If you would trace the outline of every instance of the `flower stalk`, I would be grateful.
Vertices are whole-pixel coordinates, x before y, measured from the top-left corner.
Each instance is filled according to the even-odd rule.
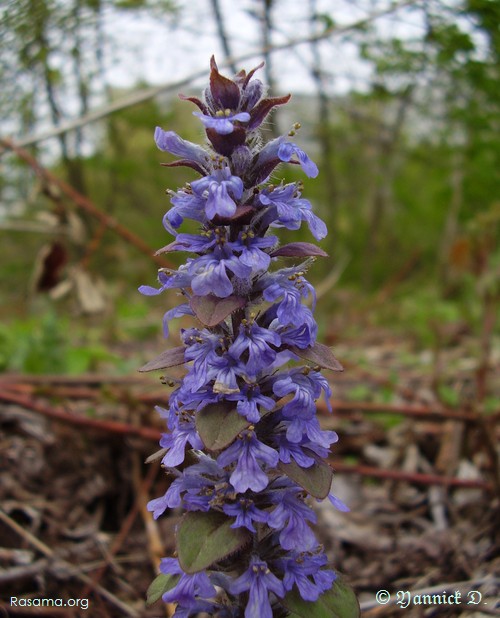
[[[208,141],[204,147],[185,141],[173,132],[157,128],[154,137],[159,148],[178,157],[166,165],[191,167],[200,177],[170,195],[172,206],[163,219],[165,228],[175,239],[160,252],[185,252],[192,255],[176,270],[159,270],[159,287],[141,286],[141,293],[154,296],[168,289],[177,289],[185,302],[166,312],[162,325],[167,336],[171,319],[191,314],[197,326],[181,330],[182,346],[169,350],[143,368],[148,371],[184,364],[187,372],[170,395],[168,409],[158,409],[168,425],[160,443],[169,486],[165,494],[147,505],[157,519],[167,510],[180,507],[186,512],[177,530],[177,557],[162,560],[161,573],[150,589],[150,601],[160,597],[176,604],[175,618],[205,614],[222,618],[267,618],[296,614],[300,603],[325,603],[336,579],[310,525],[317,520],[309,500],[329,498],[336,508],[347,509],[330,491],[332,472],[325,460],[338,435],[320,428],[315,403],[323,395],[328,405],[331,389],[320,369],[342,370],[330,350],[316,341],[317,327],[314,317],[315,290],[304,276],[315,258],[327,254],[317,246],[303,241],[281,245],[272,229],[298,230],[304,222],[318,241],[326,236],[326,227],[302,196],[302,182],[276,183],[270,178],[281,163],[298,164],[309,178],[319,174],[315,163],[291,140],[299,126],[295,125],[290,134],[263,144],[259,128],[275,107],[286,103],[290,97],[266,98],[263,84],[251,72],[240,71],[232,80],[222,75],[212,57],[209,84],[202,99],[184,96],[200,109],[194,113],[203,123]],[[178,231],[186,218],[199,222],[197,235]],[[279,262],[290,257],[298,264],[284,267]]]

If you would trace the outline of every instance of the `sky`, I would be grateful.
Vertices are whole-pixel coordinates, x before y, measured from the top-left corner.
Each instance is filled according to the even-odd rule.
[[[131,87],[142,79],[153,85],[175,81],[208,66],[209,57],[214,53],[222,61],[223,55],[209,0],[193,0],[184,6],[177,21],[145,13],[139,18],[110,11],[105,20],[107,54],[113,58],[113,66],[109,68],[107,77],[111,84],[121,87]],[[333,92],[341,94],[351,90],[365,88],[371,72],[368,64],[359,58],[357,48],[346,35],[321,42],[320,49],[325,68],[333,76],[329,82]],[[220,0],[222,12],[234,55],[238,56],[260,48],[258,20],[248,13],[261,4],[255,0]],[[281,90],[301,93],[313,92],[314,84],[306,67],[310,64],[311,48],[305,43],[291,50],[276,52],[273,56],[274,71]],[[308,18],[312,0],[275,0],[273,43],[282,43],[311,33]],[[384,0],[315,0],[317,13],[332,13],[337,24],[342,25],[349,24],[365,17],[372,12],[381,10],[390,4]],[[377,20],[377,29],[388,34],[410,37],[421,32],[422,26],[417,15],[409,9],[402,9],[397,15]],[[244,68],[251,68],[254,63],[247,61]]]

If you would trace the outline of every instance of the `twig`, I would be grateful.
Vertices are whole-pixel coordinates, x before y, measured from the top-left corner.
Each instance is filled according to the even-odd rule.
[[[389,277],[387,281],[383,284],[375,296],[370,302],[376,305],[381,305],[389,298],[390,298],[394,291],[401,282],[405,280],[415,267],[421,257],[422,251],[421,249],[414,249],[407,261],[405,261],[401,268]]]
[[[436,421],[457,420],[477,423],[479,418],[477,413],[464,411],[435,408],[431,406],[397,405],[369,402],[348,402],[337,400],[331,400],[334,415],[351,416],[353,411],[370,414],[389,414]],[[117,399],[154,405],[160,404],[165,405],[168,400],[168,394],[162,391],[150,393],[137,393],[133,394],[128,391],[121,392],[113,391],[112,393]],[[73,399],[94,399],[99,396],[99,392],[90,388],[68,387],[59,387],[48,393],[41,391],[36,392],[42,396],[46,394]],[[0,385],[4,384],[7,391],[0,393],[0,398],[10,402],[8,390],[14,398],[20,390],[23,394],[32,394],[35,390],[6,380],[0,380]],[[330,415],[326,406],[323,402],[317,402],[318,411],[325,415]],[[92,419],[88,419],[96,423],[95,427],[107,430],[103,424],[109,422]],[[500,417],[500,410],[489,415],[488,419],[494,422]],[[64,417],[60,420],[68,420],[76,417],[70,416],[63,412]],[[30,399],[26,399],[27,404],[35,403]],[[144,384],[144,380],[138,380],[137,384]],[[95,382],[101,384],[101,379]]]
[[[96,373],[88,374],[81,374],[77,376],[59,375],[40,375],[18,374],[13,373],[9,374],[5,374],[0,377],[0,385],[9,385],[12,383],[49,384],[88,384],[92,385],[113,384],[124,384],[129,385],[134,384],[143,384],[147,382],[144,378],[127,376],[122,376],[104,375]]]
[[[89,429],[137,437],[156,442],[160,440],[162,434],[160,430],[141,427],[113,421],[104,421],[83,417],[79,415],[71,415],[58,408],[52,408],[11,392],[1,392],[0,400],[8,401],[32,410],[50,418]],[[491,491],[492,485],[484,481],[463,479],[424,474],[410,474],[398,471],[386,470],[365,466],[350,465],[336,460],[333,467],[340,472],[361,474],[359,475],[381,478],[388,478],[399,481],[404,481],[428,485],[443,485],[447,486],[475,488]]]
[[[87,197],[80,193],[70,185],[57,177],[51,172],[42,166],[32,155],[9,139],[0,139],[0,145],[7,149],[11,150],[31,167],[40,179],[50,187],[55,186],[65,195],[74,202],[74,204],[98,220],[107,228],[113,231],[118,235],[131,244],[159,265],[163,267],[171,266],[171,264],[161,256],[154,255],[154,250],[147,245],[142,239],[129,230],[113,217],[103,212]]]
[[[98,584],[110,563],[110,559],[116,555],[129,533],[140,509],[139,500],[136,498],[133,506],[129,512],[113,542],[110,547],[108,556],[105,562],[94,575],[92,578],[93,585]],[[142,483],[142,491],[147,495],[159,469],[159,462],[150,467],[146,476]],[[87,588],[82,595],[85,596],[87,592]]]
[[[380,413],[392,414],[439,421],[449,419],[476,422],[478,418],[476,414],[469,412],[430,407],[431,406],[396,405],[368,402],[346,402],[333,400],[331,402],[334,413],[339,412],[350,412],[354,410],[375,414]],[[326,410],[326,406],[320,402],[319,409]],[[492,416],[500,415],[499,411]]]
[[[391,470],[362,465],[349,464],[333,459],[332,458],[331,463],[334,472],[349,474],[358,474],[363,476],[386,479],[425,485],[438,485],[451,487],[472,488],[481,489],[489,491],[493,491],[493,485],[485,481],[470,479],[462,479],[455,477],[417,473],[410,473],[397,470]]]
[[[0,585],[4,585],[11,582],[28,577],[32,577],[45,569],[48,563],[44,558],[26,566],[15,567],[11,569],[0,571]]]
[[[109,591],[98,585],[93,585],[92,580],[86,575],[80,571],[75,572],[75,567],[63,560],[57,558],[53,550],[28,531],[23,528],[14,520],[10,517],[0,508],[0,520],[46,557],[56,559],[58,564],[70,570],[79,581],[88,585],[103,598],[114,606],[118,608],[127,616],[134,618],[140,618],[140,614],[133,609],[129,607]]]
[[[76,616],[74,608],[54,607],[27,607],[21,606],[17,607],[5,602],[0,599],[0,610],[6,611],[5,614],[1,611],[0,612],[0,618],[8,618],[11,616],[18,614],[24,616],[39,616],[52,617],[54,616],[61,617],[65,616],[74,618]]]
[[[19,405],[27,409],[32,410],[46,417],[63,422],[95,430],[104,432],[138,437],[154,441],[158,441],[161,436],[161,432],[151,428],[143,427],[139,427],[115,421],[105,421],[84,417],[80,415],[72,415],[57,407],[50,407],[42,403],[37,402],[12,392],[4,391],[0,393],[0,400]]]

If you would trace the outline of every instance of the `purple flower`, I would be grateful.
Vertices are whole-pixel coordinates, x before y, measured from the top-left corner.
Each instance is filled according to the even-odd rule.
[[[271,345],[277,347],[282,343],[280,337],[276,332],[260,327],[254,321],[251,325],[241,324],[239,335],[229,349],[230,353],[236,358],[240,358],[245,352],[248,352],[248,359],[245,364],[248,375],[255,377],[264,367],[268,366],[274,362],[276,358],[276,351],[269,346]]]
[[[155,520],[159,518],[165,511],[169,506],[168,501],[165,494],[164,496],[154,499],[148,502],[147,506],[147,510],[153,513],[153,516]]]
[[[164,315],[163,320],[163,333],[165,338],[169,336],[169,329],[168,325],[171,320],[185,315],[195,315],[188,303],[184,303],[172,309],[167,311]]]
[[[317,325],[312,313],[307,307],[301,307],[301,315],[303,319],[303,323],[299,326],[292,328],[289,326],[282,326],[277,319],[271,323],[270,328],[275,329],[278,334],[280,335],[282,343],[304,349],[315,344],[317,333]]]
[[[237,412],[251,422],[255,423],[259,421],[261,417],[258,409],[258,405],[270,412],[275,407],[275,400],[261,394],[259,386],[255,383],[248,384],[246,382],[237,393],[228,394],[225,399],[237,402]]]
[[[263,490],[268,484],[269,480],[267,475],[261,467],[266,465],[274,469],[278,463],[278,453],[273,449],[259,441],[256,437],[254,431],[245,431],[241,435],[232,445],[219,455],[217,462],[219,465],[225,467],[236,461],[236,466],[230,477],[230,481],[237,492],[244,493],[247,489],[251,489],[256,492]]]
[[[328,497],[329,500],[334,507],[343,512],[349,512],[350,510],[348,506],[344,503],[337,497],[332,494],[329,494]]]
[[[328,448],[333,443],[337,441],[338,437],[336,433],[332,431],[325,431],[320,429],[319,421],[316,416],[305,418],[302,416],[295,416],[288,424],[286,435],[287,439],[292,442],[301,442],[305,434],[311,442],[315,443],[324,448]]]
[[[316,298],[315,292],[313,287],[303,276],[303,272],[297,267],[295,268],[283,269],[274,273],[267,273],[260,278],[257,285],[258,289],[262,289],[265,300],[272,302],[282,298],[277,309],[276,315],[279,321],[282,325],[287,325],[302,326],[306,320],[310,320],[309,314],[309,309],[301,304],[302,298],[308,298],[310,294],[313,302],[312,305],[314,310]]]
[[[249,595],[245,611],[245,618],[273,618],[273,614],[269,598],[269,592],[274,593],[278,597],[283,597],[285,594],[285,589],[282,582],[271,572],[266,563],[255,556],[252,557],[249,568],[238,578],[231,584],[230,589],[231,593],[238,594],[248,591]]]
[[[218,500],[230,489],[227,480],[228,475],[214,460],[201,454],[199,463],[190,466],[185,469],[181,476],[175,479],[163,497],[148,503],[148,510],[153,510],[156,518],[160,513],[160,509],[177,507],[184,503],[185,509],[196,511],[209,511],[212,500]]]
[[[312,418],[315,414],[316,410],[315,402],[320,396],[324,389],[327,405],[331,412],[329,398],[331,395],[331,389],[326,379],[317,371],[311,371],[307,369],[295,368],[288,372],[288,375],[284,374],[277,378],[273,386],[273,392],[279,397],[283,397],[288,394],[294,393],[294,398],[283,407],[282,412],[285,417],[300,417],[306,419]]]
[[[213,388],[214,392],[221,393],[227,395],[240,392],[237,377],[247,377],[245,368],[242,364],[239,359],[234,356],[230,353],[226,353],[221,356],[216,358],[212,363],[212,368],[215,373],[215,382]]]
[[[193,366],[189,373],[188,383],[195,392],[216,376],[218,372],[213,363],[219,358],[219,354],[223,349],[220,337],[206,329],[200,330],[192,328],[182,332],[182,338],[186,346],[185,357],[186,361],[194,361]]]
[[[213,392],[211,388],[207,386],[199,388],[195,391],[190,380],[186,379],[191,376],[190,372],[183,381],[182,379],[180,386],[171,393],[169,400],[169,409],[171,413],[177,413],[185,410],[189,410],[195,412],[200,410],[211,403],[216,403],[219,399],[219,395]]]
[[[297,490],[286,491],[283,495],[274,496],[274,500],[280,501],[278,505],[273,512],[269,515],[268,524],[270,527],[281,530],[279,537],[280,543],[283,548],[288,550],[295,549],[309,550],[316,546],[317,542],[314,534],[308,525],[306,521],[315,522],[316,518],[314,513],[297,495]]]
[[[175,236],[177,227],[178,229],[185,218],[188,218],[202,223],[206,221],[205,204],[205,199],[193,194],[191,190],[184,189],[172,194],[171,201],[173,207],[163,216],[163,225],[168,232]]]
[[[230,270],[236,277],[243,278],[249,277],[252,269],[239,261],[238,257],[234,255],[228,247],[221,247],[216,247],[213,253],[207,254],[195,259],[188,260],[187,269],[192,278],[191,286],[195,294],[200,295],[204,295],[213,294],[221,298],[225,298],[233,293],[233,285],[226,271]]]
[[[236,212],[236,204],[233,198],[238,200],[242,197],[243,189],[243,181],[237,176],[232,176],[229,167],[224,167],[221,169],[217,169],[210,175],[195,181],[191,183],[192,190],[197,196],[206,200],[205,209],[206,215],[210,221],[217,215],[224,217],[231,217]]]
[[[302,168],[308,177],[315,178],[318,174],[318,169],[315,163],[310,159],[306,153],[293,143],[287,142],[283,142],[279,145],[278,152],[278,156],[281,161],[285,162],[289,162],[294,154],[296,155]]]
[[[313,236],[319,241],[327,235],[327,228],[323,221],[312,212],[312,207],[309,201],[304,199],[300,198],[300,192],[297,183],[290,184],[267,188],[260,192],[258,199],[261,204],[271,209],[270,213],[266,217],[272,227],[284,227],[290,230],[297,230],[300,228],[302,221],[306,221]]]
[[[264,524],[268,518],[268,513],[257,508],[252,500],[247,498],[240,498],[238,501],[232,504],[225,504],[223,507],[223,511],[228,515],[236,518],[235,522],[231,525],[231,528],[245,527],[252,532],[256,532],[253,522],[256,521]]]
[[[258,156],[256,164],[259,167],[264,167],[275,159],[277,163],[282,162],[290,162],[294,154],[298,161],[306,175],[313,178],[318,175],[318,169],[315,163],[308,157],[306,153],[293,143],[287,142],[285,137],[281,136],[270,142],[261,150]]]
[[[262,238],[257,237],[251,232],[246,232],[241,234],[238,240],[230,244],[233,251],[240,252],[239,261],[243,264],[251,268],[252,274],[267,270],[271,261],[270,255],[261,249],[275,247],[279,239],[274,236],[269,236]]]
[[[206,128],[214,129],[219,135],[226,135],[232,133],[234,129],[233,121],[246,122],[250,121],[250,114],[246,112],[235,113],[226,115],[214,116],[209,116],[200,112],[193,112],[193,115],[198,117]]]
[[[285,436],[281,435],[279,442],[279,454],[280,460],[284,463],[290,463],[293,458],[301,468],[309,468],[315,463],[315,459],[307,454],[302,447],[302,445],[291,442]]]
[[[144,285],[139,288],[140,293],[147,296],[153,296],[158,295],[167,289],[189,287],[191,284],[191,277],[187,271],[185,265],[182,265],[177,271],[165,270],[160,270],[158,276],[158,280],[161,285],[159,289]]]
[[[209,230],[201,235],[193,234],[180,233],[176,235],[176,240],[169,245],[169,251],[187,251],[197,253],[203,253],[210,250],[217,243],[219,236],[213,230]]]
[[[316,601],[320,595],[331,587],[336,578],[335,572],[320,568],[328,563],[324,553],[300,552],[292,552],[290,555],[277,561],[277,563],[284,572],[283,585],[288,592],[296,585],[302,598],[307,601]]]
[[[186,445],[189,443],[193,449],[203,449],[203,444],[196,430],[194,419],[189,417],[180,419],[175,427],[173,427],[170,434],[163,434],[159,445],[169,450],[162,460],[162,464],[166,466],[173,467],[181,464],[184,460]]]
[[[160,564],[160,570],[163,574],[170,575],[180,575],[180,579],[174,587],[163,595],[162,599],[166,602],[175,602],[188,607],[196,603],[198,597],[210,598],[216,595],[216,591],[214,587],[211,583],[206,573],[202,572],[191,575],[186,574],[180,567],[177,559],[171,558],[163,558]]]
[[[188,160],[193,161],[205,167],[210,160],[209,152],[197,145],[182,139],[174,131],[165,131],[159,127],[156,127],[154,137],[157,146],[160,150],[165,151]]]

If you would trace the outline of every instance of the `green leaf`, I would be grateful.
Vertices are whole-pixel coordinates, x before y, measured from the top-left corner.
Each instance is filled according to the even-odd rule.
[[[316,342],[313,346],[305,349],[301,349],[294,346],[290,348],[292,351],[300,357],[324,368],[334,371],[343,371],[343,367],[330,350],[330,348],[320,343]]]
[[[187,573],[196,573],[227,557],[248,543],[251,537],[248,531],[244,528],[234,529],[230,527],[234,520],[216,512],[190,512],[185,515],[180,524],[177,534],[177,548],[179,563],[182,569]]]
[[[196,418],[196,428],[206,448],[213,451],[221,450],[233,442],[237,435],[251,424],[245,418],[238,414],[234,408],[234,404],[229,403],[214,403],[207,406],[197,413]]]
[[[196,316],[205,326],[211,327],[215,326],[221,322],[232,313],[236,310],[245,306],[246,301],[243,297],[231,296],[224,298],[219,298],[213,295],[200,296],[194,295],[190,301],[190,305]]]
[[[311,256],[324,257],[328,257],[328,254],[321,248],[313,244],[305,242],[294,242],[282,246],[272,252],[270,257],[306,257]]]
[[[289,463],[280,462],[278,465],[279,469],[291,479],[298,484],[311,495],[319,499],[323,499],[327,497],[330,491],[333,477],[333,471],[327,463],[319,460],[308,468],[302,468],[293,460]]]
[[[294,586],[292,591],[287,594],[281,602],[291,612],[288,618],[359,618],[360,614],[360,609],[358,601],[351,587],[346,584],[341,577],[338,577],[334,583],[332,588],[319,597],[317,601],[312,602],[304,601]]]
[[[137,370],[140,372],[145,372],[169,368],[175,366],[183,364],[185,361],[184,356],[186,348],[183,345],[178,347],[167,350],[151,361],[150,361]]]
[[[147,605],[151,605],[160,599],[163,595],[174,587],[180,579],[180,575],[168,575],[160,573],[153,581],[148,588],[147,593]]]

